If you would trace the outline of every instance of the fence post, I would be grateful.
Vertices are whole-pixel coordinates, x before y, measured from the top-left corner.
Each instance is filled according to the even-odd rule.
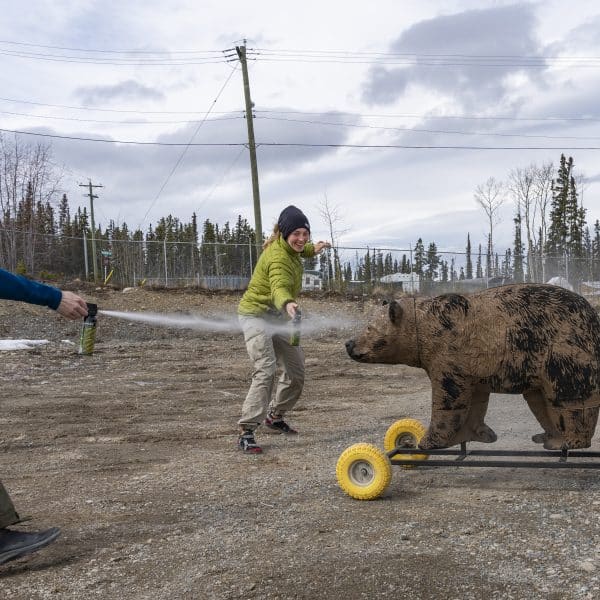
[[[168,279],[167,258],[167,253],[166,240],[166,236],[163,242],[164,260],[165,280],[165,287],[168,287]]]
[[[85,231],[83,233],[83,245],[84,257],[85,277],[86,281],[88,280],[89,276],[88,259],[87,250],[87,241]]]
[[[409,246],[410,270],[411,280],[410,278],[411,286],[411,294],[415,295],[414,271],[413,253],[412,246],[412,242]],[[420,293],[420,288],[419,291]]]
[[[252,254],[252,247],[251,240],[250,236],[248,236],[249,256],[250,278],[251,278],[253,273]]]

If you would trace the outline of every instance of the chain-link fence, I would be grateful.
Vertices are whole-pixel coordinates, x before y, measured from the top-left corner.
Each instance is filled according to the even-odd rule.
[[[600,294],[600,257],[591,255],[583,258],[570,257],[566,253],[559,256],[533,253],[515,257],[509,249],[502,254],[495,253],[470,255],[464,252],[437,251],[431,256],[419,257],[411,247],[405,249],[387,248],[343,247],[330,251],[321,270],[323,288],[352,293],[367,294],[375,292],[435,295],[446,293],[469,293],[487,288],[510,283],[550,283],[568,288],[588,296]]]
[[[63,282],[76,278],[124,287],[143,285],[170,287],[194,286],[211,289],[244,289],[247,285],[257,260],[257,251],[251,240],[237,243],[202,242],[175,242],[167,240],[112,240],[68,237],[0,229],[0,267],[48,280]],[[375,248],[363,246],[328,249],[315,260],[305,260],[304,289],[332,291],[354,294],[369,294],[376,292],[433,295],[451,292],[466,293],[511,282],[549,282],[568,287],[585,295],[600,295],[600,259],[596,256],[576,257],[533,254],[515,257],[511,252],[468,255],[460,252],[437,251],[425,255],[416,253],[414,248]]]

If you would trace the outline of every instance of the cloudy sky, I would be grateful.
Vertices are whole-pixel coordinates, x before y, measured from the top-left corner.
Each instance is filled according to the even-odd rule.
[[[304,1],[300,3],[190,0],[140,1],[31,0],[24,11],[22,2],[4,0],[0,32],[0,112],[3,135],[10,139],[15,131],[42,134],[49,137],[20,136],[20,141],[51,143],[54,163],[65,170],[62,185],[73,207],[87,203],[81,183],[97,183],[96,220],[105,226],[110,219],[144,229],[169,213],[187,222],[195,211],[200,221],[234,222],[239,214],[254,222],[241,68],[234,49],[246,38],[258,160],[263,228],[269,231],[283,207],[292,203],[302,208],[311,220],[314,238],[329,237],[320,210],[325,200],[339,213],[335,229],[343,230],[342,245],[406,248],[420,237],[444,250],[463,250],[468,232],[474,245],[487,241],[486,216],[474,200],[474,190],[491,177],[504,182],[512,169],[559,161],[561,152],[573,156],[577,173],[583,178],[584,203],[591,225],[600,215],[600,7],[592,0],[524,2],[445,0]],[[498,247],[511,244],[514,204],[508,195],[495,235]]]

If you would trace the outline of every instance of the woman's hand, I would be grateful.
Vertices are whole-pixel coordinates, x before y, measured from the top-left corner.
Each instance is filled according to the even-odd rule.
[[[324,241],[319,241],[315,243],[314,244],[314,248],[315,254],[317,254],[321,252],[324,248],[331,248],[331,246],[330,242]]]
[[[298,304],[295,302],[288,302],[285,306],[286,311],[291,320],[292,319],[293,319],[296,313],[296,309],[298,308]]]

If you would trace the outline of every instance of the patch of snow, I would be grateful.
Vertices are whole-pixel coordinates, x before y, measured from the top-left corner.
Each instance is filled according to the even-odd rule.
[[[16,339],[0,339],[0,351],[22,350],[26,350],[49,343],[48,340],[38,340]]]

